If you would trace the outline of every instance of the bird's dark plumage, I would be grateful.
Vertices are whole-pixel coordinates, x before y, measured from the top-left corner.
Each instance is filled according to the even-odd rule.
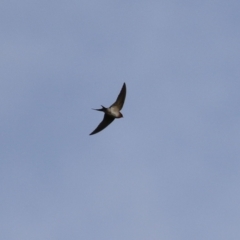
[[[104,117],[102,121],[97,127],[90,135],[96,134],[97,133],[101,131],[105,128],[112,122],[113,122],[115,118],[110,116],[106,114],[104,114]]]
[[[90,135],[96,134],[97,133],[101,131],[105,128],[112,122],[113,122],[115,118],[119,118],[123,117],[121,112],[120,111],[122,108],[123,107],[126,95],[126,84],[124,83],[120,92],[116,100],[109,108],[105,108],[103,105],[101,109],[93,109],[95,110],[105,112],[104,117],[102,121],[97,127]]]
[[[115,102],[116,103],[114,103],[109,107],[116,106],[120,109],[118,110],[121,110],[124,104],[125,99],[126,95],[126,84],[124,83],[120,92]]]

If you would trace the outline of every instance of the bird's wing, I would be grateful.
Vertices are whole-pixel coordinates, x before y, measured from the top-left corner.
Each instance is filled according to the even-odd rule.
[[[90,135],[96,134],[97,133],[101,131],[109,125],[115,118],[110,116],[106,114],[105,114],[103,119],[102,121],[97,127]]]
[[[117,106],[119,110],[121,110],[123,106],[125,100],[126,94],[126,84],[124,83],[120,92],[116,100],[111,106],[111,107],[113,106]]]

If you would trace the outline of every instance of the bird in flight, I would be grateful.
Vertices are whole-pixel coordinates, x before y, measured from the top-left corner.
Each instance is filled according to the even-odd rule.
[[[92,133],[89,134],[91,135],[95,134],[101,131],[105,128],[111,123],[113,122],[115,118],[122,118],[123,116],[121,112],[120,111],[122,108],[125,100],[126,94],[126,84],[124,83],[120,92],[115,102],[108,108],[105,107],[101,105],[103,107],[100,109],[92,109],[94,110],[101,111],[105,113],[102,121]]]

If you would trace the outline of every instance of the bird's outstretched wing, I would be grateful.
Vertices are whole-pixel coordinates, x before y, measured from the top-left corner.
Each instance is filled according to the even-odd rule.
[[[110,116],[106,114],[105,114],[103,119],[102,121],[97,127],[90,135],[96,134],[97,133],[101,131],[109,125],[115,118]]]
[[[116,100],[111,106],[111,107],[114,106],[118,107],[119,110],[121,110],[123,106],[125,100],[126,94],[126,84],[124,83],[120,92]]]

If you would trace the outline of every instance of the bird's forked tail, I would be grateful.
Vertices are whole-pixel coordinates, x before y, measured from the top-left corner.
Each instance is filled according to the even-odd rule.
[[[100,109],[92,109],[95,110],[105,112],[106,112],[107,108],[105,108],[105,107],[101,105],[103,107]]]

